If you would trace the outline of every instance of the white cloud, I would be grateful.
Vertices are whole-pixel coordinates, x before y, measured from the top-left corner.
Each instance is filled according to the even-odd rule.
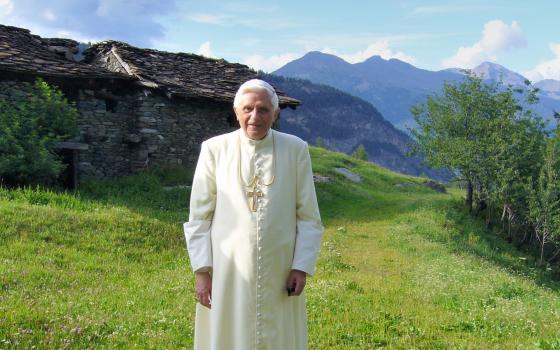
[[[48,9],[43,13],[43,17],[48,21],[52,22],[56,20],[57,18],[57,16],[49,9]]]
[[[207,57],[213,57],[212,51],[211,50],[210,43],[211,42],[207,41],[200,45],[200,46],[197,52],[198,55],[201,55]]]
[[[189,16],[188,18],[192,21],[199,23],[207,24],[220,25],[226,25],[229,16],[220,14],[216,15],[212,14],[204,14],[200,13],[198,14],[194,14]]]
[[[235,26],[239,25],[251,28],[259,28],[257,29],[267,28],[282,29],[292,27],[294,26],[293,21],[289,19],[269,17],[265,18],[249,18],[245,16],[237,14],[224,14],[226,13],[218,14],[198,13],[187,16],[187,19],[198,23],[222,26]]]
[[[247,56],[242,62],[247,65],[256,70],[262,70],[266,72],[271,72],[279,68],[292,61],[301,57],[301,54],[289,53],[285,53],[287,54],[276,55],[265,57],[261,55],[255,55]]]
[[[545,79],[551,79],[560,80],[560,43],[550,43],[549,47],[555,56],[552,60],[546,61],[539,64],[533,69],[527,72],[525,72],[525,76],[529,79],[533,81],[537,81]]]
[[[486,23],[483,30],[481,39],[471,46],[464,47],[460,47],[454,56],[444,59],[441,64],[445,68],[451,67],[466,68],[471,68],[479,64],[484,61],[495,61],[498,53],[526,45],[526,41],[518,23],[514,21],[509,25],[499,20],[494,20]]]
[[[366,49],[359,51],[354,53],[348,54],[339,53],[332,49],[328,49],[321,50],[322,52],[336,55],[341,58],[350,63],[357,63],[362,62],[371,57],[375,55],[381,56],[383,59],[387,59],[395,58],[412,64],[415,62],[415,58],[404,53],[400,51],[396,52],[389,48],[389,40],[380,40],[375,42],[368,45]]]
[[[122,0],[90,0],[86,1],[64,0],[53,0],[49,1],[39,0],[0,0],[0,17],[2,24],[12,25],[29,29],[35,34],[47,37],[51,37],[57,33],[62,32],[72,33],[71,39],[80,40],[98,38],[104,39],[109,38],[124,41],[136,46],[151,47],[153,42],[165,36],[165,29],[161,23],[161,17],[166,15],[175,13],[177,7],[176,0],[160,0],[156,2],[147,0],[138,1]]]
[[[526,41],[519,25],[516,20],[512,22],[511,26],[509,26],[505,23],[499,20],[493,20],[485,24],[483,32],[483,37],[481,41],[482,46],[487,50],[494,51],[511,49],[512,48],[521,47],[526,45]]]
[[[12,1],[10,0],[0,0],[0,17],[6,16],[10,14],[13,10],[14,7]]]

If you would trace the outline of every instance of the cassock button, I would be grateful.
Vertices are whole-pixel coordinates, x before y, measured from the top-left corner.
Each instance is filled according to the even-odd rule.
[[[260,289],[261,287],[262,289],[262,285],[259,284],[257,287]]]
[[[261,315],[260,311],[258,314],[257,312],[257,316],[260,317]]]

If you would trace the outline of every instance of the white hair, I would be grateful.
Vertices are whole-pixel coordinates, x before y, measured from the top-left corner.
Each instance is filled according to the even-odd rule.
[[[279,99],[273,87],[268,83],[262,80],[258,79],[252,79],[247,81],[240,86],[235,96],[233,104],[234,108],[238,107],[241,102],[241,99],[244,94],[250,92],[254,92],[265,91],[269,97],[271,104],[276,112],[279,108]]]

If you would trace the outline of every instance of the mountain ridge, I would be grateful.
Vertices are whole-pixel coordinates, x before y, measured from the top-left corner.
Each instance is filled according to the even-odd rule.
[[[412,175],[424,175],[447,182],[450,178],[448,172],[435,170],[424,166],[420,158],[407,156],[409,145],[412,141],[409,135],[393,126],[371,103],[327,85],[321,84],[316,84],[300,78],[290,78],[272,75],[263,75],[262,78],[303,103],[294,111],[285,108],[280,114],[279,129],[297,136],[314,145],[318,137],[322,138],[326,147],[341,152],[351,154],[361,143],[366,149],[370,161],[394,171]]]
[[[465,71],[457,68],[434,71],[418,68],[413,65],[394,58],[387,60],[375,55],[359,63],[348,63],[336,55],[313,51],[296,60],[290,62],[272,73],[274,74],[289,77],[306,79],[312,82],[329,85],[363,99],[371,103],[381,112],[383,116],[401,130],[405,130],[416,125],[410,112],[410,106],[425,102],[428,96],[441,92],[444,83],[454,83],[464,79]],[[527,79],[522,75],[495,63],[489,62],[484,62],[471,70],[474,74],[482,77],[487,80],[493,80],[502,79],[505,85],[524,86]],[[553,110],[560,110],[560,91],[554,90],[556,82],[554,81],[534,84],[541,89],[539,103],[532,108],[553,124]],[[548,92],[549,86],[553,91]],[[331,62],[336,62],[331,67]]]

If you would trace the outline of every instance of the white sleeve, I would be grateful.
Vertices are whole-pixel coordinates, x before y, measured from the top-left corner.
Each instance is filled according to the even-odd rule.
[[[215,164],[213,155],[204,141],[201,146],[201,150],[195,172],[191,189],[189,221],[183,224],[186,242],[191,264],[193,271],[204,271],[212,268],[212,247],[210,234],[216,201]]]
[[[312,276],[315,271],[315,267],[324,230],[321,221],[313,179],[310,155],[307,146],[300,148],[298,156],[297,173],[297,192],[296,215],[296,224],[297,226],[295,248],[292,268],[303,271]]]

